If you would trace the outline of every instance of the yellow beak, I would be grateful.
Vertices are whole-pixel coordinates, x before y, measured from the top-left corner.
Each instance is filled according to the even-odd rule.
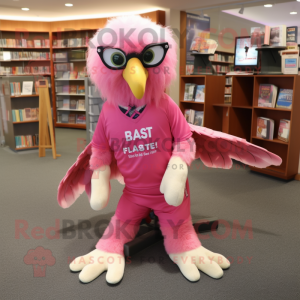
[[[123,72],[123,77],[128,84],[133,94],[137,99],[141,99],[143,96],[145,92],[146,87],[146,83],[148,76],[148,72],[143,66],[141,62],[138,58],[131,58],[127,63],[127,65]]]

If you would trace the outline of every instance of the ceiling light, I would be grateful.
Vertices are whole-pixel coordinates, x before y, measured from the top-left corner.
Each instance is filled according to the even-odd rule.
[[[243,5],[239,11],[239,14],[243,14],[244,12],[244,7]]]
[[[20,8],[24,11],[29,11],[29,8]]]
[[[269,8],[273,6],[273,4],[266,4],[263,6]],[[300,0],[299,0],[299,1],[300,1]]]
[[[292,15],[296,15],[298,13],[294,11],[289,13]]]
[[[70,3],[66,3],[65,6],[70,7],[72,7],[74,5]]]

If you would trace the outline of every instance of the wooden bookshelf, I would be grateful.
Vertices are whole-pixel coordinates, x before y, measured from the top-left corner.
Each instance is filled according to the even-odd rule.
[[[300,76],[294,75],[250,75],[244,76],[240,75],[232,76],[232,105],[224,104],[222,96],[218,99],[213,99],[210,97],[205,97],[205,110],[213,113],[205,113],[205,126],[215,130],[230,134],[247,140],[247,141],[264,148],[276,154],[281,157],[283,162],[281,166],[272,166],[262,169],[250,167],[251,170],[283,179],[287,180],[292,179],[298,174],[298,170],[300,146],[300,140],[298,136],[298,131],[300,127]],[[279,88],[293,89],[293,102],[292,109],[258,107],[258,103],[259,85],[268,83],[273,84]],[[266,117],[274,120],[275,124],[273,140],[263,139],[256,136],[257,126],[257,117]],[[278,131],[280,119],[288,119],[291,121],[290,136],[289,142],[285,142],[278,139]],[[206,121],[209,117],[210,121]]]
[[[37,94],[29,95],[10,96],[10,82],[14,82],[16,81],[22,83],[23,79],[21,77],[19,78],[4,77],[1,81],[3,82],[2,87],[1,87],[4,92],[4,99],[6,108],[7,118],[7,131],[4,132],[5,138],[5,144],[9,146],[9,148],[15,151],[34,149],[38,148],[38,146],[17,148],[15,137],[18,136],[25,136],[29,135],[34,136],[39,133],[39,120],[33,120],[14,122],[12,116],[12,110],[19,110],[27,108],[39,108],[39,98]],[[33,78],[29,80],[33,82]]]
[[[184,115],[185,109],[192,109],[196,111],[203,111],[204,122],[203,126],[210,128],[213,125],[212,122],[215,118],[219,118],[218,113],[214,108],[213,104],[217,103],[217,99],[223,99],[224,95],[225,77],[223,76],[199,75],[182,75],[180,79],[180,100],[179,107]],[[199,85],[205,85],[205,99],[204,103],[200,102],[190,101],[184,101],[185,83],[193,83]]]

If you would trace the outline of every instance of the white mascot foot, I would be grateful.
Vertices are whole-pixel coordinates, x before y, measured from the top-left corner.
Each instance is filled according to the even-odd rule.
[[[198,247],[198,248],[185,252],[174,254],[169,255],[172,261],[177,264],[180,270],[185,277],[190,281],[194,282],[200,280],[200,274],[199,270],[205,273],[211,277],[215,279],[220,279],[223,275],[223,269],[226,269],[230,267],[230,263],[223,255],[211,252],[202,246]]]
[[[110,284],[116,284],[120,282],[123,277],[124,273],[125,265],[125,260],[123,255],[112,253],[105,252],[101,250],[96,249],[84,256],[80,256],[73,260],[69,267],[71,271],[76,272],[81,271],[79,275],[80,281],[84,283],[88,283],[92,281],[105,271],[107,271],[106,277],[106,281]]]

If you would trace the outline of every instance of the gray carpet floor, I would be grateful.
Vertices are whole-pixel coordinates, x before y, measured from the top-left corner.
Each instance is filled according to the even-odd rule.
[[[0,149],[1,247],[1,284],[0,299],[173,299],[290,299],[300,299],[300,266],[299,262],[300,238],[299,232],[300,224],[300,183],[296,181],[287,182],[252,172],[248,168],[236,163],[232,170],[209,169],[204,167],[200,161],[195,161],[189,173],[192,203],[191,208],[193,219],[216,216],[222,220],[217,235],[210,233],[201,238],[203,245],[212,251],[221,253],[232,261],[231,267],[220,280],[214,280],[202,273],[200,281],[196,283],[188,283],[168,257],[161,241],[132,257],[127,261],[124,278],[119,286],[111,287],[106,284],[104,274],[89,284],[81,284],[78,279],[78,274],[70,273],[68,266],[68,258],[85,254],[93,249],[105,227],[104,223],[113,215],[123,188],[118,182],[113,181],[110,203],[103,211],[95,212],[90,208],[86,195],[82,195],[71,208],[63,210],[57,203],[56,196],[58,184],[80,152],[77,148],[78,138],[85,138],[85,131],[65,129],[57,129],[57,152],[63,156],[54,161],[49,150],[45,158],[39,158],[37,151],[16,154],[5,148]],[[55,258],[55,265],[46,267],[45,277],[34,277],[33,265],[24,264],[24,258],[29,250],[34,249],[39,246],[50,250]],[[45,232],[51,227],[55,227],[51,234],[56,234],[58,238],[50,239]],[[39,227],[39,234],[35,235],[34,227]],[[24,236],[18,228],[24,226]],[[236,230],[238,223],[244,231]],[[92,226],[88,231],[82,230],[86,226]]]

